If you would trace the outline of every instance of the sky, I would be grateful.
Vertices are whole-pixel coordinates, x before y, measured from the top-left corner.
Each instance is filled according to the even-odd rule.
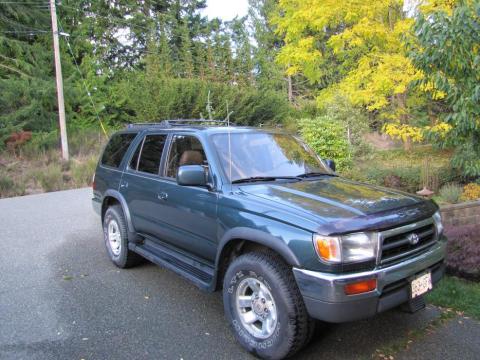
[[[211,19],[217,17],[225,21],[231,20],[237,15],[240,17],[247,15],[248,9],[248,0],[207,0],[207,8],[202,11],[203,14],[207,16]]]

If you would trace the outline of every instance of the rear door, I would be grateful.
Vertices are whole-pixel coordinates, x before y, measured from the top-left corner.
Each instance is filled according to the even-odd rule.
[[[159,174],[163,154],[167,139],[167,134],[163,133],[155,133],[153,134],[146,134],[143,139],[138,145],[125,169],[120,187],[120,191],[126,199],[131,215],[134,228],[137,232],[155,237],[161,238],[163,234],[161,230],[162,224],[157,215],[160,210],[163,203],[161,199],[161,195],[165,190],[165,182],[160,179]]]
[[[105,148],[103,152],[96,170],[95,177],[95,181],[94,198],[101,200],[106,190],[111,189],[118,190],[122,174],[121,168],[124,161],[124,157],[137,134],[136,132],[126,132],[124,133],[117,133],[112,136]]]

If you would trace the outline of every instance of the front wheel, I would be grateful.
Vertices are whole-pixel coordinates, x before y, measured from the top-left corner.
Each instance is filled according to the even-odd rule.
[[[279,256],[272,253],[255,252],[242,255],[235,259],[230,265],[224,277],[223,296],[225,313],[239,343],[250,352],[262,358],[271,359],[281,359],[292,355],[302,348],[308,341],[313,333],[314,321],[308,315],[291,270]]]

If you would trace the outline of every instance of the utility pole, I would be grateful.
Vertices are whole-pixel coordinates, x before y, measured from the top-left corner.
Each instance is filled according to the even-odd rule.
[[[56,76],[56,81],[58,104],[59,119],[61,142],[62,157],[64,161],[69,161],[69,156],[67,135],[65,115],[62,71],[61,67],[58,30],[56,10],[55,4],[55,0],[50,0],[50,7],[52,26],[54,53]]]

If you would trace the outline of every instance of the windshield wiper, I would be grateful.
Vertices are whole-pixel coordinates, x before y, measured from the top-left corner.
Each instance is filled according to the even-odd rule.
[[[260,181],[274,181],[280,179],[288,179],[301,180],[301,178],[294,176],[254,176],[256,177],[251,177],[239,179],[232,181],[232,184],[239,183],[255,182]]]
[[[329,173],[319,172],[309,172],[295,176],[298,178],[307,178],[311,177],[326,176],[337,176],[337,175]]]

